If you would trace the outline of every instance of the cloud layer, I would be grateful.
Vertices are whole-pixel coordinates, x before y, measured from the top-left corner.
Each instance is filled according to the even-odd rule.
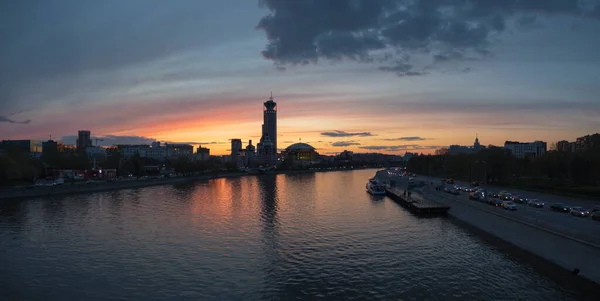
[[[333,130],[335,131],[322,132],[321,134],[322,136],[335,137],[350,137],[355,136],[362,137],[375,136],[369,132],[347,132],[339,130]]]
[[[411,136],[407,137],[391,138],[382,139],[382,140],[387,141],[420,141],[427,140],[427,138],[425,138],[417,136]]]
[[[256,27],[264,30],[269,41],[262,54],[266,58],[274,61],[277,66],[314,63],[321,59],[334,60],[348,59],[357,61],[388,63],[381,70],[394,72],[402,76],[423,75],[427,72],[408,63],[413,55],[425,55],[435,62],[480,58],[490,55],[489,46],[495,36],[506,31],[511,21],[520,25],[532,24],[538,16],[573,15],[600,20],[600,7],[597,0],[491,0],[483,1],[461,0],[343,0],[337,1],[261,0],[261,4],[270,9],[271,14],[262,18]]]
[[[30,120],[20,121],[16,121],[12,119],[7,116],[4,116],[0,115],[0,123],[3,122],[17,124],[28,124],[32,121]]]
[[[330,144],[334,147],[344,147],[356,145],[361,145],[361,143],[354,141],[337,141]]]
[[[442,148],[444,146],[425,146],[419,145],[412,144],[408,145],[391,145],[393,146],[381,145],[359,146],[360,149],[362,149],[374,151],[390,151],[392,152],[404,150],[430,150]]]

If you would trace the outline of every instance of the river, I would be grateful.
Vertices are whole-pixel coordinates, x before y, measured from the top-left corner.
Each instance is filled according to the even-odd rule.
[[[376,173],[374,169],[307,174],[269,175],[217,179],[200,182],[18,201],[0,204],[0,293],[4,300],[324,300],[578,300],[581,296],[578,292],[557,282],[526,262],[491,244],[447,218],[418,218],[385,197],[374,198],[365,192],[365,182]]]

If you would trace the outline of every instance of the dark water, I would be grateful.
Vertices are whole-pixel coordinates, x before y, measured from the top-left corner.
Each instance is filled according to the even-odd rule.
[[[147,188],[0,204],[0,292],[5,300],[376,300],[576,300],[578,295],[541,275],[525,263],[515,260],[444,218],[420,219],[407,212],[389,199],[375,199],[365,192],[365,183],[375,170],[218,179],[202,183]]]

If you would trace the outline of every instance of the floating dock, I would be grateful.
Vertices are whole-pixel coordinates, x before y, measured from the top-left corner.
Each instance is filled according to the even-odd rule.
[[[388,186],[386,189],[386,195],[396,202],[402,206],[406,208],[413,213],[419,215],[445,215],[451,207],[432,201],[428,200],[419,195],[407,196],[404,195],[405,190]]]

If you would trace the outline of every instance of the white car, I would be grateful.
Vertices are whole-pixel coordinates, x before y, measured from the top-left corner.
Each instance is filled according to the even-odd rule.
[[[505,209],[513,211],[518,209],[517,208],[516,204],[512,201],[506,201],[502,203],[502,207]]]

